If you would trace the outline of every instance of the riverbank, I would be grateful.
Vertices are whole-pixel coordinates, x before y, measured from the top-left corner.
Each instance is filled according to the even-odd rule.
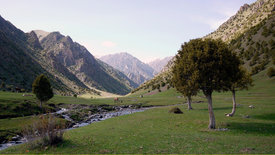
[[[92,114],[91,111],[85,111],[89,113],[85,117],[80,120],[76,120],[71,118],[71,116],[74,116],[76,106],[73,105],[66,105],[66,107],[70,107],[70,109],[62,108],[59,110],[51,114],[65,119],[70,122],[70,124],[66,130],[70,130],[81,127],[86,126],[93,123],[105,120],[111,118],[134,113],[144,111],[150,108],[146,107],[148,108],[143,108],[135,105],[119,106],[111,106],[111,107],[107,105],[95,106],[89,106],[92,110],[96,109],[97,113]],[[15,135],[17,136],[12,137],[11,141],[9,141],[5,143],[0,144],[0,151],[10,147],[28,142],[27,139],[19,135]],[[82,105],[82,108],[85,107],[84,109],[85,109],[88,109],[86,105]],[[83,109],[78,109],[81,106],[77,106],[78,107],[77,111],[82,111]]]

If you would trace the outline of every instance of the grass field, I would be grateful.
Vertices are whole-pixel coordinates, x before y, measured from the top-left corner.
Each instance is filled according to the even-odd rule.
[[[182,114],[173,114],[167,112],[174,106],[169,106],[153,108],[142,112],[113,118],[76,129],[65,132],[64,138],[64,142],[56,146],[31,150],[29,149],[27,144],[12,147],[2,151],[1,153],[104,153],[275,153],[275,78],[270,79],[265,75],[265,71],[253,77],[255,86],[248,91],[238,91],[236,95],[239,106],[234,117],[227,117],[223,114],[231,112],[232,104],[230,92],[218,93],[213,94],[213,103],[216,120],[216,127],[229,129],[227,131],[207,130],[208,120],[208,113],[206,99],[200,94],[195,100],[205,101],[202,103],[193,103],[194,110],[188,111],[186,105],[178,105],[184,113]],[[185,99],[177,97],[181,94],[177,94],[172,88],[168,91],[142,98],[138,96],[146,91],[144,91],[122,98],[124,104],[143,103],[147,105],[172,105],[182,103]],[[114,104],[112,98],[106,99],[93,99],[89,100],[85,99],[68,97],[56,96],[49,102],[58,103],[99,104]],[[249,108],[249,105],[255,105],[254,109]]]

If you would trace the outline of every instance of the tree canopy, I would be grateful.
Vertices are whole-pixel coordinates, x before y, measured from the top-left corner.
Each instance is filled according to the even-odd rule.
[[[183,44],[178,52],[177,58],[175,62],[174,73],[175,77],[174,78],[174,83],[178,85],[177,89],[183,93],[189,95],[194,95],[200,88],[208,100],[209,120],[209,128],[211,129],[215,128],[215,119],[212,106],[212,91],[222,91],[230,87],[235,80],[234,75],[239,70],[240,62],[239,58],[233,53],[229,50],[228,46],[224,42],[220,40],[206,39],[195,39]]]
[[[47,101],[53,97],[53,91],[49,80],[44,74],[40,74],[42,75],[37,76],[32,85],[32,91],[36,96],[38,100],[39,100],[41,105],[39,106],[42,106],[42,102],[43,102]]]

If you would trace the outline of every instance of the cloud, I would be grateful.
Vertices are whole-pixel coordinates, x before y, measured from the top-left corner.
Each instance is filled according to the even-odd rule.
[[[110,48],[111,47],[115,47],[116,45],[117,44],[111,41],[105,41],[101,43],[101,47],[102,46]]]

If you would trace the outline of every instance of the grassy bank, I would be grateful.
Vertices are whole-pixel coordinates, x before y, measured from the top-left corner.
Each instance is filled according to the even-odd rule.
[[[167,113],[173,106],[155,108],[142,112],[109,119],[105,121],[96,123],[76,129],[65,132],[64,142],[57,146],[40,149],[29,150],[27,144],[9,148],[0,153],[24,153],[28,152],[35,153],[128,153],[275,153],[275,91],[274,78],[268,78],[264,71],[254,77],[255,82],[255,86],[248,91],[237,91],[237,103],[239,104],[235,117],[225,117],[225,113],[231,112],[232,104],[230,92],[213,94],[214,107],[214,111],[216,118],[217,128],[225,128],[227,131],[210,131],[207,129],[208,121],[208,111],[206,101],[201,94],[194,99],[204,101],[201,103],[193,103],[194,110],[187,111],[187,105],[178,105],[185,114],[175,114]],[[178,97],[179,95],[172,88],[171,90],[143,98],[139,98],[140,94],[135,94],[122,99],[124,104],[140,102],[150,105],[169,105],[182,103],[184,99]],[[116,104],[110,99],[96,99],[89,100],[90,104],[98,104],[103,103]],[[252,104],[255,108],[252,109],[248,106]],[[54,98],[58,101],[61,99]]]

